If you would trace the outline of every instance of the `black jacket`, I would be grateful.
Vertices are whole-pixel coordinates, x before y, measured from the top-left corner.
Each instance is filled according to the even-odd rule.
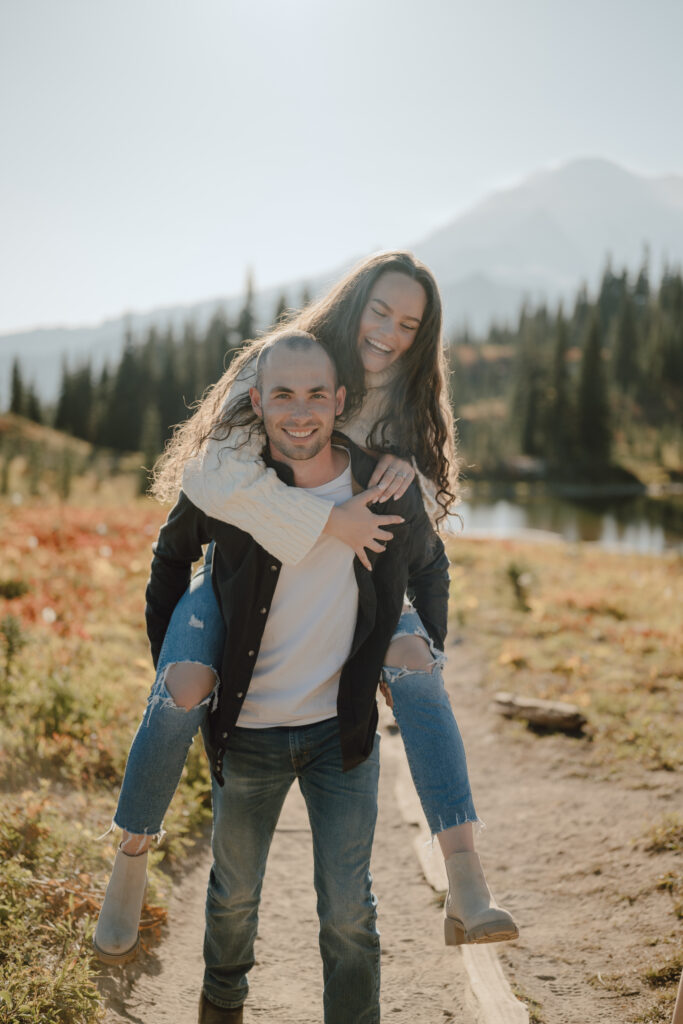
[[[182,491],[156,542],[146,597],[147,628],[155,667],[173,610],[189,584],[192,564],[201,556],[202,545],[215,540],[212,565],[212,582],[226,625],[228,641],[223,654],[218,702],[209,719],[207,746],[214,776],[222,784],[222,759],[251,679],[267,617],[282,564],[241,529],[204,515]],[[354,568],[359,591],[358,615],[351,652],[341,674],[337,704],[344,769],[349,770],[367,757],[372,749],[377,721],[376,691],[385,654],[399,620],[406,590],[432,640],[443,650],[447,626],[448,560],[442,543],[431,526],[415,482],[399,501],[391,500],[375,508],[381,513],[403,515],[405,522],[391,528],[394,536],[383,553],[368,552],[374,571],[368,572],[355,557]],[[343,435],[335,434],[333,439],[349,449],[354,489],[365,489],[375,467],[375,460]],[[263,457],[285,482],[293,486],[293,475],[288,466],[270,460],[266,449]]]

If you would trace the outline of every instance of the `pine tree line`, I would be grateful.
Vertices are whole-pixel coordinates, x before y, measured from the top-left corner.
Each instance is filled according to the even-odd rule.
[[[462,441],[473,451],[476,460],[490,465],[503,454],[523,454],[541,459],[554,475],[596,474],[611,464],[617,440],[621,451],[636,447],[642,431],[683,442],[683,278],[680,272],[666,271],[657,290],[650,287],[647,262],[632,281],[625,271],[616,275],[608,264],[596,298],[590,299],[585,288],[579,290],[572,311],[524,308],[515,329],[492,328],[485,340],[476,343],[464,333],[452,340],[449,357],[455,374],[454,391]],[[491,399],[499,399],[498,407],[491,407]],[[486,418],[492,408],[497,416]]]
[[[99,374],[94,373],[89,360],[71,368],[67,361],[63,362],[59,396],[50,421],[55,428],[99,446],[121,451],[142,451],[149,467],[162,449],[174,426],[190,414],[192,404],[220,377],[245,340],[254,337],[256,329],[252,281],[248,279],[244,303],[234,323],[230,323],[223,312],[216,312],[204,332],[200,332],[189,322],[178,337],[171,329],[150,328],[143,339],[135,339],[130,329],[126,330],[123,351],[117,366],[106,365]],[[19,362],[14,362],[10,411],[41,421],[45,419],[32,389],[27,389],[22,380]],[[283,294],[277,300],[273,322],[286,318],[289,312],[287,297]]]
[[[448,352],[454,373],[454,405],[466,458],[490,467],[504,455],[522,454],[535,457],[560,474],[601,470],[611,462],[616,441],[636,444],[643,429],[681,441],[682,430],[680,410],[683,397],[683,279],[680,272],[666,271],[657,290],[650,287],[647,262],[633,279],[606,266],[597,296],[590,298],[585,288],[579,289],[572,311],[523,308],[515,327],[492,326],[486,338],[474,341],[465,331],[452,338]],[[188,417],[192,403],[221,375],[246,338],[254,337],[253,285],[249,279],[244,304],[233,324],[218,312],[203,333],[188,323],[180,335],[153,327],[137,341],[128,330],[120,362],[94,375],[89,361],[73,368],[64,363],[59,398],[51,420],[56,428],[99,445],[121,451],[142,451],[149,467],[177,423]],[[47,419],[33,388],[25,385],[17,361],[13,366],[10,410],[39,421]],[[273,323],[287,316],[287,297],[281,295],[273,312]]]
[[[19,360],[15,358],[12,365],[9,413],[23,416],[37,423],[44,423],[44,413],[36,392],[34,385],[25,383],[21,371]]]

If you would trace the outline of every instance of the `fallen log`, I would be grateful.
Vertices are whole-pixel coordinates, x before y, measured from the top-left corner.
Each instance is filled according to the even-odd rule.
[[[531,725],[554,731],[573,732],[580,731],[586,723],[587,719],[578,706],[570,703],[517,696],[506,692],[498,692],[494,698],[494,709],[505,717],[525,720]]]

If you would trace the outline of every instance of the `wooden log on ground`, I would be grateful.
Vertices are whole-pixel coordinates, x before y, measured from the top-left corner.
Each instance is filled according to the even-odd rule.
[[[526,720],[529,724],[549,730],[577,733],[586,723],[587,719],[578,706],[567,702],[551,701],[527,697],[522,697],[506,692],[498,692],[494,698],[494,709],[505,717]]]

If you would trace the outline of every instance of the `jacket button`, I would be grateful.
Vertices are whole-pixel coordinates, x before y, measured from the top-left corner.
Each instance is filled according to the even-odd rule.
[[[243,692],[238,692],[235,696],[239,699],[243,698],[244,694]]]
[[[222,734],[222,738],[227,739],[228,735],[227,731]]]
[[[267,612],[267,607],[263,607],[260,609],[260,613],[262,614],[266,614]]]
[[[248,656],[250,657],[254,656],[255,652],[254,650],[249,650],[248,652]]]
[[[277,566],[275,565],[271,565],[271,571],[277,571]]]

